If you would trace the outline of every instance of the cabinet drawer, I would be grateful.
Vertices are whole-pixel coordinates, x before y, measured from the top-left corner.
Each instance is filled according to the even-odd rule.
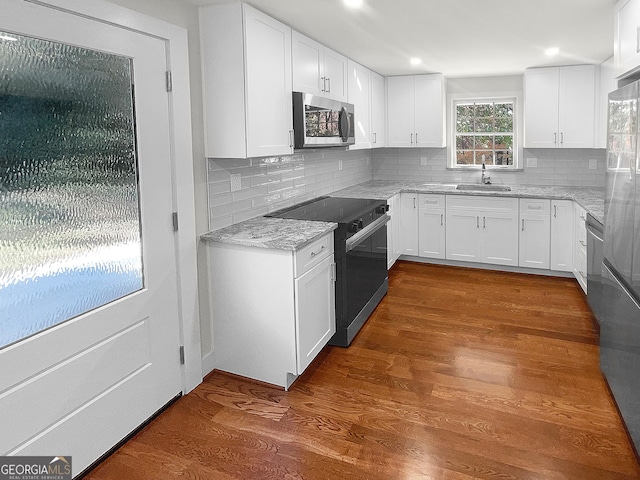
[[[419,194],[419,209],[430,208],[445,208],[445,195],[441,194]]]
[[[299,277],[319,263],[328,256],[334,253],[334,249],[333,232],[317,240],[298,251],[294,255],[294,273],[295,277]]]
[[[518,198],[510,197],[499,197],[456,195],[446,195],[446,209],[461,209],[469,211],[482,211],[505,212],[509,213],[518,211]]]
[[[535,199],[521,198],[520,201],[520,214],[523,215],[535,214],[544,215],[550,215],[550,200],[546,199]]]

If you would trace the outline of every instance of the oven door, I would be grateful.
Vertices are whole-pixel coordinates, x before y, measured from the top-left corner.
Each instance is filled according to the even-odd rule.
[[[347,342],[350,343],[387,291],[388,284],[387,269],[387,238],[386,225],[389,220],[388,216],[384,215],[353,236],[346,240],[346,269],[344,294],[345,294],[344,302],[346,309],[343,328],[347,328]]]

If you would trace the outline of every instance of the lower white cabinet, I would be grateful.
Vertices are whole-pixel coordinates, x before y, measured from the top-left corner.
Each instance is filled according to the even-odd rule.
[[[418,200],[419,256],[428,258],[445,259],[445,254],[446,237],[445,232],[445,195],[437,194],[419,194]]]
[[[456,260],[514,266],[518,266],[518,199],[509,197],[455,196],[451,195],[446,197],[446,258],[450,260]]]
[[[400,255],[401,246],[400,243],[400,194],[398,194],[388,199],[387,203],[389,207],[387,214],[389,215],[390,219],[387,225],[387,252],[388,270],[392,267]]]
[[[401,193],[400,200],[401,254],[407,255],[418,256],[419,252],[419,242],[418,238],[419,234],[418,213],[418,193]]]
[[[545,269],[549,269],[550,263],[550,200],[546,199],[530,199],[522,198],[519,202],[520,213],[519,252],[519,266],[523,267]]]
[[[573,270],[573,249],[574,236],[573,232],[574,228],[574,202],[570,200],[553,200],[551,203],[551,239],[550,266],[551,270],[570,272]]]
[[[574,275],[585,293],[587,293],[587,275],[586,260],[587,256],[586,215],[586,210],[576,203],[574,204],[574,232],[573,255],[573,269]]]
[[[214,342],[214,364],[217,369],[288,388],[307,367],[335,333],[335,266],[333,256],[333,232],[298,251],[276,250],[215,243],[209,246],[210,283]]]

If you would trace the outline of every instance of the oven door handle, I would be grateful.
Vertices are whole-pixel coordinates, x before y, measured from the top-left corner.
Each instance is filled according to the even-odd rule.
[[[390,217],[388,215],[384,215],[370,224],[362,230],[358,232],[351,237],[346,240],[346,252],[353,250],[361,241],[368,237],[378,230],[384,226],[390,221]]]

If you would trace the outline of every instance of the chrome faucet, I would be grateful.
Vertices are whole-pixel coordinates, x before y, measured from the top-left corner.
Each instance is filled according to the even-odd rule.
[[[491,184],[490,177],[485,175],[486,167],[484,161],[483,161],[482,165],[482,169],[481,184],[485,184],[487,185]]]

